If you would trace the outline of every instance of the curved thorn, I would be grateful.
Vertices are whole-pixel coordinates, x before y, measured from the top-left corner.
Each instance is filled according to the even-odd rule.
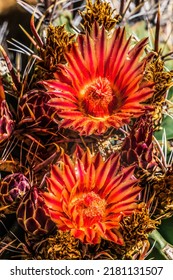
[[[31,30],[40,48],[43,48],[44,45],[42,40],[37,31],[35,27],[34,18],[34,13],[31,18],[30,25]]]

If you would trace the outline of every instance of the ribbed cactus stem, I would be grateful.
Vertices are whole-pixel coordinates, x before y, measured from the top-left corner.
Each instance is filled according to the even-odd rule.
[[[150,233],[149,237],[153,239],[156,243],[155,245],[156,247],[159,251],[165,258],[169,260],[173,260],[173,245],[169,244],[157,230],[155,230],[151,233]]]

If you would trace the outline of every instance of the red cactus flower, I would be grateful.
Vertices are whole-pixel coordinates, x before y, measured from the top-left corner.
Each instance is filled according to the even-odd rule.
[[[45,202],[49,209],[50,215],[52,219],[57,225],[59,229],[63,231],[70,230],[72,235],[85,243],[96,244],[100,242],[101,238],[109,240],[119,244],[123,244],[123,238],[119,231],[121,218],[125,215],[131,215],[137,206],[136,199],[141,189],[136,185],[137,181],[133,175],[134,167],[123,168],[120,172],[120,159],[119,155],[114,154],[104,162],[100,154],[92,156],[88,149],[85,153],[81,149],[77,149],[72,159],[65,153],[57,164],[52,166],[50,176],[47,180],[48,186],[48,191],[43,194]]]
[[[130,43],[131,37],[127,40],[125,36],[125,28],[120,28],[116,29],[111,36],[103,27],[101,28],[95,23],[89,35],[88,31],[85,35],[78,35],[77,42],[72,45],[70,52],[66,54],[67,65],[59,65],[59,71],[55,75],[56,80],[51,80],[43,82],[49,93],[54,95],[48,104],[55,107],[60,118],[62,118],[60,125],[65,128],[71,128],[84,135],[99,134],[103,133],[112,126],[118,128],[129,122],[132,117],[138,117],[143,114],[146,107],[140,103],[148,99],[152,94],[152,86],[150,82],[142,83],[144,70],[144,60],[140,62],[140,56],[142,51],[146,44],[147,40],[145,39],[142,40],[132,48]]]

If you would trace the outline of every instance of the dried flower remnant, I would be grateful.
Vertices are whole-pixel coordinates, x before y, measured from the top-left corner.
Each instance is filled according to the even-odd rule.
[[[164,218],[168,218],[172,216],[173,216],[173,166],[169,167],[166,173],[159,176],[158,176],[156,181],[154,185],[155,196],[156,210],[155,209],[154,217],[158,219],[163,217]]]
[[[59,72],[54,73],[56,80],[42,81],[49,93],[54,95],[48,104],[56,108],[58,116],[62,119],[60,126],[66,128],[71,128],[82,135],[101,134],[105,132],[108,128],[113,127],[118,128],[125,124],[129,123],[132,118],[138,117],[143,114],[146,108],[143,103],[152,96],[153,91],[151,82],[142,83],[144,66],[144,60],[140,62],[140,55],[146,43],[146,39],[141,41],[131,49],[130,44],[130,38],[127,40],[125,36],[125,28],[120,28],[116,29],[111,38],[102,26],[101,28],[95,23],[92,28],[91,34],[78,35],[77,42],[72,45],[70,52],[65,55],[68,65],[59,65]]]
[[[52,220],[55,222],[60,230],[65,231],[69,230],[74,237],[80,239],[83,243],[95,244],[99,243],[102,238],[113,241],[118,244],[123,244],[123,238],[119,231],[120,223],[121,220],[124,215],[131,215],[134,210],[137,206],[136,199],[141,189],[136,185],[137,181],[133,175],[134,167],[131,166],[120,171],[120,160],[119,155],[114,154],[111,156],[104,162],[100,154],[92,156],[89,150],[85,152],[77,148],[72,160],[66,153],[57,164],[52,166],[50,176],[47,180],[48,186],[48,191],[43,194],[45,202],[49,209]]]
[[[47,30],[47,37],[45,49],[44,54],[44,59],[45,63],[48,63],[48,66],[45,68],[52,70],[56,70],[51,68],[55,68],[58,63],[65,63],[66,61],[64,55],[70,48],[74,40],[75,34],[70,34],[66,31],[64,26],[57,26],[49,25],[48,29]]]
[[[126,217],[122,220],[121,224],[123,235],[125,246],[125,251],[123,258],[128,259],[133,259],[137,257],[141,258],[140,254],[142,253],[144,245],[145,247],[145,242],[148,242],[148,234],[154,230],[160,222],[151,219],[149,211],[145,205],[138,211],[134,212],[131,216],[127,217]]]
[[[40,49],[40,53],[41,61],[37,61],[35,72],[35,76],[37,80],[42,79],[47,79],[53,77],[53,73],[58,69],[58,64],[61,63],[66,63],[65,54],[69,50],[74,40],[75,34],[71,34],[65,30],[65,26],[53,26],[51,23],[48,27],[47,32],[46,42],[44,46]]]
[[[100,152],[103,158],[104,159],[106,160],[111,154],[117,152],[121,150],[122,142],[121,136],[117,135],[112,135],[114,136],[111,136],[104,138],[99,137],[98,142],[95,144],[94,149],[95,147],[95,152]]]
[[[87,0],[86,3],[86,11],[85,9],[82,13],[81,11],[80,14],[83,20],[82,27],[83,25],[83,28],[89,31],[92,29],[92,26],[95,21],[97,21],[100,26],[104,26],[106,30],[110,31],[117,24],[121,21],[121,17],[119,14],[115,14],[115,10],[112,10],[112,8],[109,2],[98,0],[94,1],[94,3],[93,4],[91,0]]]
[[[79,246],[79,240],[78,240],[71,235],[69,231],[63,232],[65,231],[58,230],[55,235],[51,235],[48,237],[44,237],[41,239],[36,236],[31,235],[27,236],[27,242],[34,253],[35,254],[31,257],[34,259],[38,259],[38,260],[42,259],[53,260],[73,260],[82,259]]]
[[[164,62],[161,58],[160,56],[153,56],[146,64],[144,79],[148,81],[153,81],[155,86],[154,85],[155,89],[153,96],[147,101],[150,103],[156,104],[155,103],[163,101],[164,98],[167,91],[170,87],[172,84],[173,72],[171,71],[169,72],[165,71]]]
[[[146,64],[144,79],[146,81],[153,81],[155,85],[154,88],[154,92],[153,96],[149,99],[147,100],[148,104],[152,104],[154,108],[154,111],[152,112],[153,124],[154,129],[156,130],[160,129],[160,125],[162,120],[163,112],[163,108],[165,104],[165,99],[167,91],[172,85],[173,83],[173,72],[171,71],[166,71],[164,66],[164,62],[162,58],[159,56],[153,56]]]

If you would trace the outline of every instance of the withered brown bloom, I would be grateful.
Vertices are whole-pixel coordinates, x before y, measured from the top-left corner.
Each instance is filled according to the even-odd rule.
[[[39,50],[41,61],[36,62],[35,75],[36,80],[52,78],[53,77],[53,73],[58,69],[58,64],[61,63],[65,63],[66,61],[65,57],[65,53],[70,50],[70,48],[75,37],[75,34],[71,34],[67,31],[66,30],[64,25],[60,26],[54,26],[50,24],[47,29],[46,44],[45,42],[44,46]]]
[[[120,15],[115,13],[115,10],[113,10],[109,2],[98,0],[97,0],[92,3],[92,1],[91,0],[87,0],[86,3],[86,11],[85,9],[82,13],[81,11],[80,14],[83,20],[82,24],[83,28],[89,31],[92,29],[92,26],[95,21],[101,26],[104,26],[106,30],[110,31],[110,30],[114,28],[116,24],[117,24],[121,21],[121,17]]]
[[[149,81],[153,81],[154,83],[154,93],[152,97],[147,100],[148,104],[152,104],[154,109],[152,113],[153,122],[153,126],[154,130],[156,130],[160,129],[161,121],[162,123],[163,111],[163,107],[166,105],[165,100],[168,89],[173,85],[173,71],[167,71],[165,68],[165,63],[163,59],[162,59],[160,55],[154,54],[149,60],[146,64],[144,79],[144,80]]]

